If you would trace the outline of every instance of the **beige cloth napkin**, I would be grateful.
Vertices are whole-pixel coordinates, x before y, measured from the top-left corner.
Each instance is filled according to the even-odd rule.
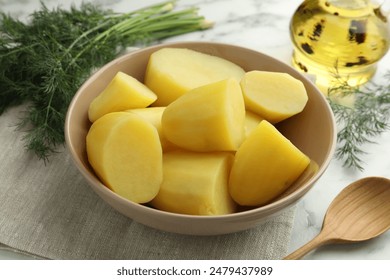
[[[9,109],[0,118],[0,242],[16,250],[51,259],[281,259],[286,253],[293,223],[294,209],[290,209],[280,216],[256,228],[238,233],[216,236],[191,236],[167,233],[144,226],[116,212],[95,194],[77,170],[65,148],[59,153],[54,155],[46,166],[31,153],[25,151],[21,140],[23,133],[15,131],[15,126],[24,107],[20,106]]]

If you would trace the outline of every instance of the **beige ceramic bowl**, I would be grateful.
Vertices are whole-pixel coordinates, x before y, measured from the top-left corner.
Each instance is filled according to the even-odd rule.
[[[122,214],[142,224],[165,231],[185,234],[204,235],[222,234],[239,231],[253,227],[274,217],[293,205],[309,191],[326,169],[334,152],[336,135],[334,118],[331,110],[326,100],[317,88],[307,79],[289,66],[261,53],[248,49],[227,44],[196,42],[185,42],[160,45],[142,49],[123,56],[109,63],[91,76],[82,86],[76,94],[68,110],[65,127],[66,142],[77,167],[95,192],[106,202]],[[98,95],[118,71],[123,71],[143,81],[145,70],[150,54],[159,49],[167,46],[172,47],[184,47],[224,58],[236,63],[246,70],[262,70],[288,73],[302,81],[306,88],[309,98],[307,105],[303,112],[279,124],[277,128],[300,149],[318,164],[318,170],[312,166],[284,195],[268,205],[252,209],[247,209],[233,214],[217,216],[195,216],[171,213],[157,210],[147,206],[134,203],[119,196],[103,185],[94,173],[87,159],[85,140],[90,124],[87,114],[89,105],[93,98]]]

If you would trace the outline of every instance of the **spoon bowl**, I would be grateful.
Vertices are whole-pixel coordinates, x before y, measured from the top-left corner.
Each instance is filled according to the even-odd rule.
[[[305,245],[283,259],[299,259],[312,250],[322,245],[332,243],[343,243],[363,241],[374,238],[387,231],[390,227],[390,179],[379,177],[367,177],[352,183],[341,191],[339,195],[332,201],[325,216],[321,232],[315,238]]]

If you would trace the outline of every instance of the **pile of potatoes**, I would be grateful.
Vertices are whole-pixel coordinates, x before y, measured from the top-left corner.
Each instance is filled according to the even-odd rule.
[[[221,215],[235,212],[238,206],[259,206],[267,204],[286,190],[303,172],[310,163],[310,159],[279,132],[273,125],[301,112],[305,107],[308,97],[302,82],[285,73],[258,71],[245,72],[241,67],[222,58],[183,48],[163,48],[151,54],[146,70],[144,83],[122,72],[118,72],[109,84],[91,103],[88,114],[92,124],[86,138],[86,144],[88,159],[93,169],[104,184],[119,195],[136,203],[147,203],[158,209],[177,213],[197,215]]]

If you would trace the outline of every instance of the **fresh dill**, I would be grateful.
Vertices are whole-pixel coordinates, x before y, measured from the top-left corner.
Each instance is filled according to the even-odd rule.
[[[208,28],[212,25],[198,14],[196,8],[188,8],[181,10],[174,10],[175,1],[169,1],[127,13],[115,13],[109,10],[104,10],[92,4],[84,3],[77,9],[74,5],[68,10],[58,8],[50,10],[42,3],[41,9],[31,14],[27,24],[4,13],[0,13],[0,115],[11,106],[21,104],[28,104],[26,111],[22,116],[18,128],[23,128],[25,132],[24,140],[26,149],[34,152],[40,159],[47,160],[51,154],[57,151],[58,145],[64,144],[64,124],[68,105],[79,87],[91,73],[93,69],[100,67],[116,57],[129,47],[154,42],[160,39]]]
[[[363,144],[375,142],[372,139],[390,128],[389,120],[390,114],[390,71],[384,75],[385,84],[378,84],[370,82],[363,86],[350,86],[347,81],[339,80],[336,84],[330,87],[328,91],[328,100],[335,116],[339,129],[337,136],[338,145],[336,151],[336,157],[344,162],[345,167],[357,169],[361,171],[364,170],[362,156],[365,152],[362,147]],[[347,97],[352,97],[353,104],[344,104],[339,100]]]

